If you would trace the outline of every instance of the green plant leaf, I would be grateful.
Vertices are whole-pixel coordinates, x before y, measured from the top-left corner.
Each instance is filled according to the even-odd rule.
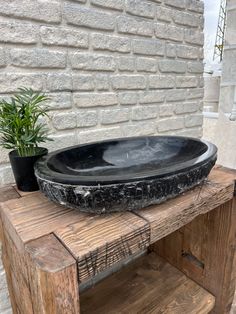
[[[8,149],[17,149],[19,156],[27,156],[37,153],[39,144],[53,139],[47,138],[48,130],[43,123],[39,123],[39,118],[47,116],[48,107],[43,104],[46,101],[50,99],[42,93],[35,92],[31,89],[22,87],[13,97],[12,96],[10,102],[4,99],[0,101],[0,145]]]

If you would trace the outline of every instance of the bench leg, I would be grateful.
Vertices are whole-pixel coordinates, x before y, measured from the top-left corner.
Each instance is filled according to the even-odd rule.
[[[6,231],[4,229],[3,259],[6,272],[11,301],[14,314],[79,314],[79,291],[78,284],[77,265],[76,261],[53,234],[50,234],[29,242],[25,246],[24,250],[18,250]]]
[[[3,227],[1,219],[0,220],[0,240],[2,244],[2,253],[0,257],[2,260],[5,271],[8,289],[11,303],[12,309],[12,310],[14,314],[19,312],[18,309],[17,305],[15,301],[14,294],[13,284],[11,276],[11,267],[10,262],[7,256],[5,240],[3,231]]]
[[[236,237],[236,201],[233,199],[204,215],[200,215],[190,223],[177,231],[152,245],[151,250],[153,250],[163,257],[176,267],[211,293],[216,297],[216,304],[212,313],[219,314],[224,314],[229,313],[235,293],[236,265],[235,253]]]
[[[51,234],[35,240],[29,243],[25,246],[31,296],[34,301],[33,302],[34,313],[57,314],[80,314],[79,305],[79,294],[77,270],[77,265],[76,261],[53,234]]]

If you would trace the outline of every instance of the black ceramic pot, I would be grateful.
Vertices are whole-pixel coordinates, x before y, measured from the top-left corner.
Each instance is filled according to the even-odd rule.
[[[48,153],[48,150],[45,148],[41,148],[41,146],[39,152],[37,155],[22,157],[18,155],[16,150],[14,150],[9,153],[9,157],[14,176],[16,183],[18,189],[22,191],[28,192],[37,191],[39,188],[34,172],[34,165],[37,160]]]

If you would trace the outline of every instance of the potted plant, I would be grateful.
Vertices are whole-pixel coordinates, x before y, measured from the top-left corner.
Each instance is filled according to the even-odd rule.
[[[51,139],[47,137],[48,131],[44,123],[40,122],[39,118],[47,116],[47,107],[41,104],[48,99],[44,94],[35,92],[31,89],[21,88],[19,90],[9,101],[5,100],[0,100],[0,130],[1,138],[0,145],[7,149],[13,149],[9,154],[9,157],[16,183],[19,190],[24,191],[34,191],[38,190],[38,186],[36,178],[34,174],[34,164],[37,159],[48,153],[48,149],[37,146],[41,143]]]

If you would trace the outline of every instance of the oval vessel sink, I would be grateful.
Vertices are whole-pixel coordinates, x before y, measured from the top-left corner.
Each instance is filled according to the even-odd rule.
[[[41,191],[50,199],[56,202],[85,212],[102,213],[139,209],[152,204],[157,204],[174,197],[199,184],[206,178],[216,161],[217,147],[208,142],[192,138],[164,136],[151,136],[132,138],[118,139],[82,145],[72,147],[53,152],[39,160],[35,166],[35,172]]]

